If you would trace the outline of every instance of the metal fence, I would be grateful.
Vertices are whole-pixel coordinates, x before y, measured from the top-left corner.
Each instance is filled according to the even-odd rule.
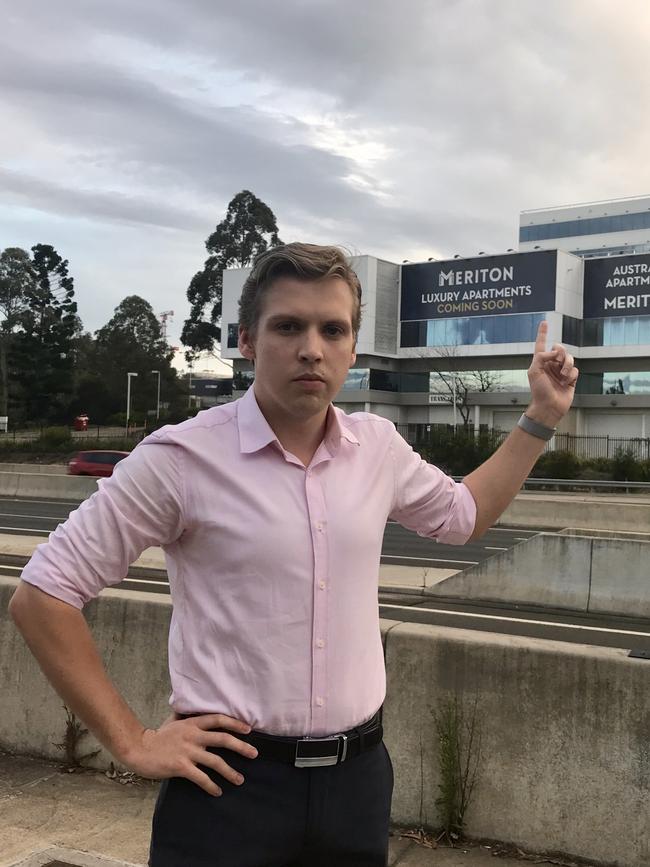
[[[90,445],[95,440],[114,440],[119,439],[138,440],[144,435],[145,427],[129,425],[128,434],[124,426],[98,426],[82,431],[70,430],[70,436],[74,439]],[[42,427],[36,428],[0,432],[0,443],[14,443],[18,444],[36,441],[40,439],[47,428]]]
[[[637,460],[650,460],[650,437],[638,437],[630,438],[605,435],[577,435],[566,433],[558,433],[546,446],[545,451],[569,451],[577,457],[586,459],[605,458],[613,458],[620,454],[628,454]],[[431,442],[437,432],[453,430],[452,426],[442,424],[396,424],[399,433],[413,446],[423,445]],[[508,435],[508,431],[494,430],[491,432],[497,443],[503,440]],[[468,431],[473,434],[473,427]]]

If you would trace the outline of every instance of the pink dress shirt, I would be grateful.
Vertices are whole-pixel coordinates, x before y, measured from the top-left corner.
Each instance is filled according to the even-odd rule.
[[[385,697],[385,671],[378,616],[378,574],[385,523],[389,517],[426,537],[462,545],[474,530],[476,507],[470,491],[420,459],[387,419],[365,413],[346,414],[331,406],[325,437],[307,468],[281,445],[260,411],[252,387],[242,399],[200,412],[197,417],[152,433],[116,469],[112,476],[37,548],[21,579],[78,608],[110,584],[118,583],[144,549],[159,544],[165,551],[173,608],[168,646],[173,708],[180,713],[223,712],[271,734],[324,736],[349,729],[371,718]]]

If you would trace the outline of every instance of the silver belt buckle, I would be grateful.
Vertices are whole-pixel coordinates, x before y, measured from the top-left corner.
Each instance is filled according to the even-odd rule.
[[[296,744],[296,750],[294,766],[306,768],[315,767],[332,766],[344,761],[347,754],[347,735],[343,734],[339,734],[324,738],[319,738],[305,737],[298,740]],[[337,742],[337,751],[335,755],[315,756],[300,756],[300,745],[303,743],[332,743]]]

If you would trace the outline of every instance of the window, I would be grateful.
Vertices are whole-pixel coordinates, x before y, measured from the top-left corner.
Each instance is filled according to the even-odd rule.
[[[367,389],[369,386],[369,369],[360,369],[354,368],[349,370],[348,374],[342,388],[347,390],[354,389]]]
[[[429,320],[421,322],[401,322],[401,347],[427,346],[426,347],[534,342],[539,324],[545,317],[546,313],[533,313],[531,314],[505,314],[492,316],[455,318]]]
[[[600,372],[581,373],[577,384],[577,392],[583,394],[650,394],[650,371],[607,371]]]
[[[650,211],[588,218],[529,226],[520,226],[519,242],[528,242],[540,240],[546,240],[594,234],[601,234],[650,228]]]
[[[238,323],[229,323],[227,327],[227,348],[237,348],[238,344]]]

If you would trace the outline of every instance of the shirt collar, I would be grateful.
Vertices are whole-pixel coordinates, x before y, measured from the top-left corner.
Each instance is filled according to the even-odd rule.
[[[279,443],[276,436],[261,411],[255,397],[253,385],[238,402],[237,418],[241,453],[253,453],[274,442]],[[325,438],[325,444],[331,453],[337,452],[342,438],[353,444],[360,445],[359,441],[349,428],[347,422],[347,415],[341,410],[331,405],[328,414]]]

